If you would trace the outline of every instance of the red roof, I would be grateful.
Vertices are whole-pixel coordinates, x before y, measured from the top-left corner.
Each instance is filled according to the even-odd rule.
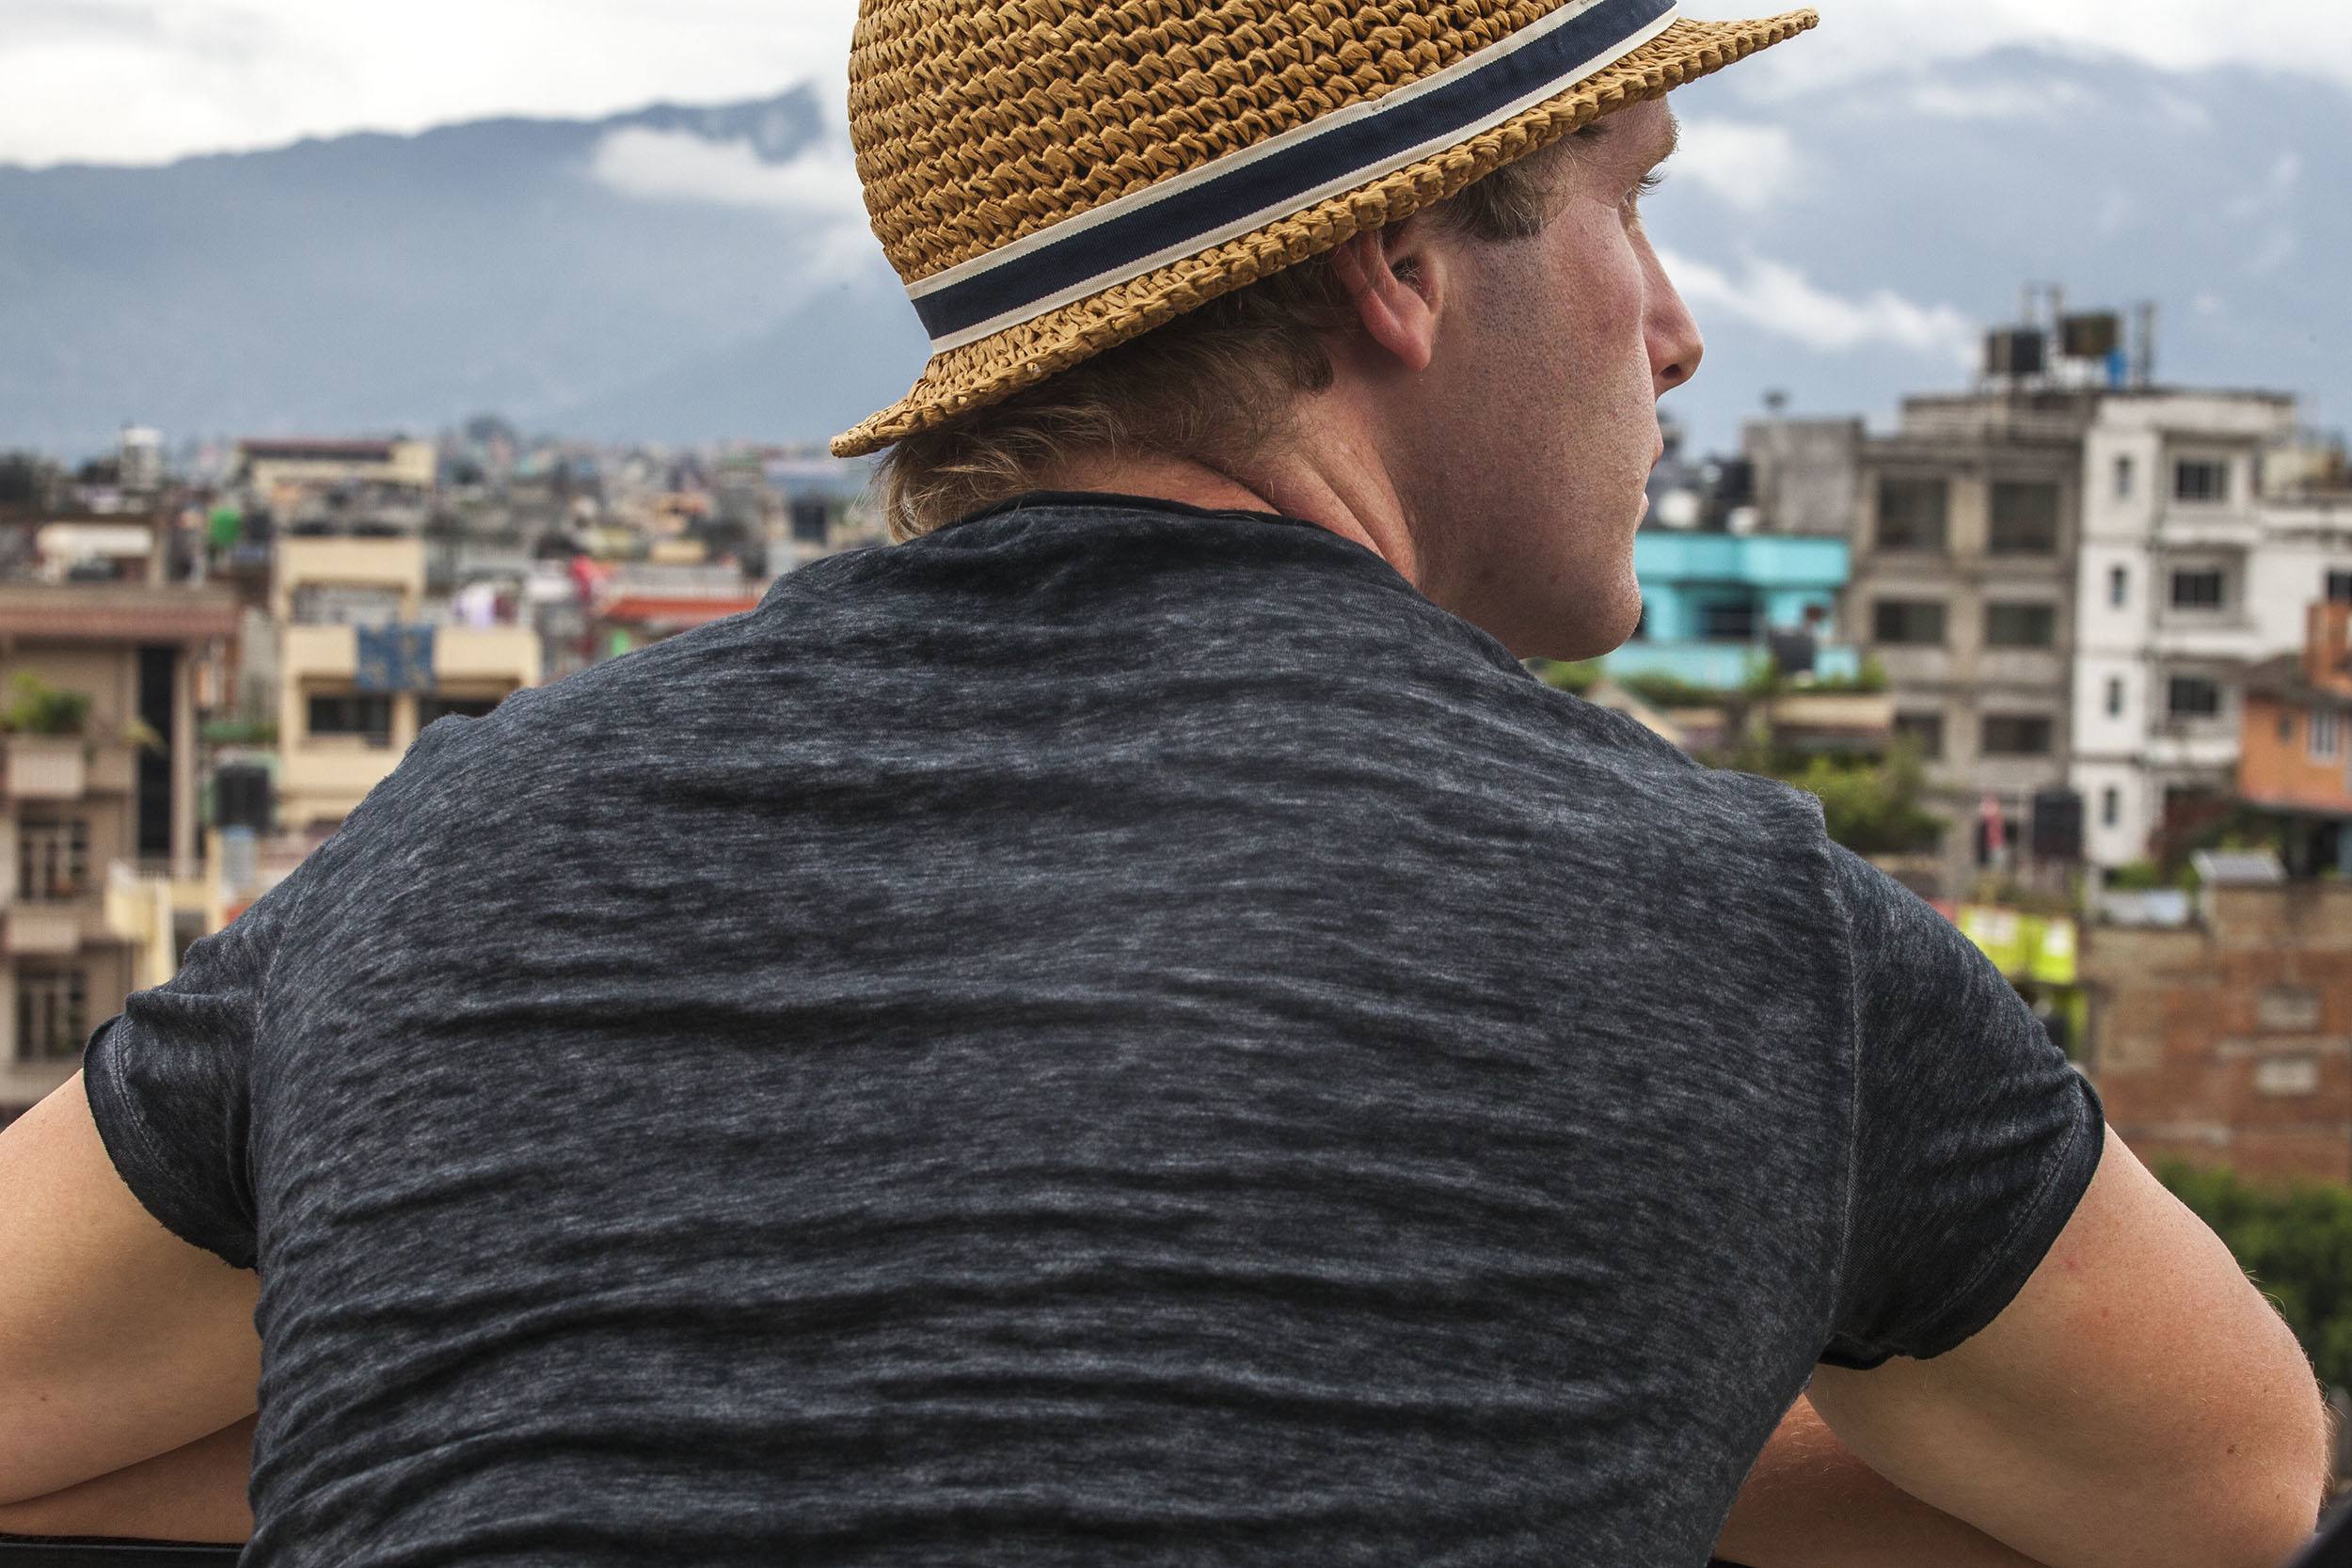
[[[626,593],[611,599],[597,610],[602,620],[640,625],[660,625],[684,627],[699,626],[757,609],[762,595],[732,596],[675,596]]]

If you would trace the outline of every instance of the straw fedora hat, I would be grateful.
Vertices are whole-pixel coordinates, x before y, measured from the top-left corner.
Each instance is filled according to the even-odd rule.
[[[1675,0],[862,0],[850,61],[850,134],[871,223],[932,341],[930,362],[908,396],[833,440],[836,456],[866,454],[996,402],[1234,289],[1406,215],[1599,117],[1693,80],[1816,24],[1810,8],[1746,22],[1680,20]]]

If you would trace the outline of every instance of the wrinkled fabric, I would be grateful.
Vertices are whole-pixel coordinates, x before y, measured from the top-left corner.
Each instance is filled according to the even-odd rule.
[[[1703,1564],[1748,1465],[1817,1363],[1940,1354],[1989,1323],[2043,1256],[2090,1178],[2103,1127],[2094,1095],[1986,959],[1918,898],[1825,838],[1816,800],[1772,781],[1702,768],[1635,723],[1552,689],[1361,546],[1298,519],[1103,496],[1036,494],[903,546],[851,550],[783,577],[756,609],[428,729],[331,841],[92,1037],[86,1082],[103,1138],[131,1189],[176,1234],[261,1273],[262,1365],[248,1563],[417,1568],[444,1564]]]

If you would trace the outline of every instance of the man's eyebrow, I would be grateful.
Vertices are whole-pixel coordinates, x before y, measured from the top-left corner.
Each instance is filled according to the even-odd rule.
[[[1649,167],[1655,168],[1675,155],[1679,147],[1681,125],[1678,118],[1669,112],[1667,123],[1668,130],[1664,149],[1650,161]]]
[[[1664,146],[1645,166],[1653,169],[1670,159],[1679,149],[1681,121],[1670,109],[1667,120],[1667,132]],[[1606,118],[1595,119],[1579,128],[1573,135],[1588,143],[1597,143],[1614,135],[1618,130]]]

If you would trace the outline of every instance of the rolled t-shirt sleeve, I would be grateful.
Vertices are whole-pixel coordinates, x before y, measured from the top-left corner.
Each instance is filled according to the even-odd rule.
[[[1914,893],[1851,852],[1832,845],[1831,886],[1851,937],[1855,1090],[1847,1226],[1834,1332],[1821,1361],[1866,1369],[1895,1355],[1928,1358],[1953,1348],[1992,1322],[2022,1288],[2070,1219],[2100,1160],[2106,1127],[2098,1097],[1997,969],[1963,933]]]
[[[255,1209],[248,1160],[249,1068],[273,958],[287,912],[301,892],[315,855],[265,893],[225,927],[194,942],[171,981],[127,996],[121,1012],[95,1029],[86,1047],[83,1081],[94,1121],[116,1168],[139,1201],[173,1233],[243,1269],[255,1266]]]

